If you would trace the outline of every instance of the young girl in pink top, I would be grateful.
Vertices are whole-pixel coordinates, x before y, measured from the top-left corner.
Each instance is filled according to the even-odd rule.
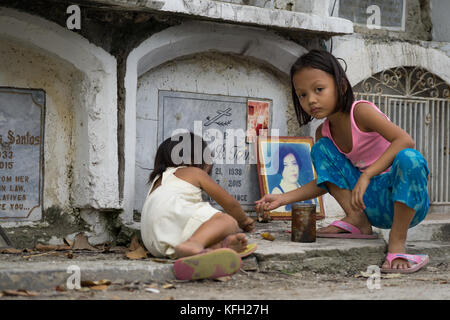
[[[293,191],[278,195],[267,195],[255,203],[258,212],[268,211],[290,203],[312,199],[329,192],[342,207],[346,215],[342,220],[334,222],[328,226],[317,230],[318,237],[355,238],[377,238],[372,232],[372,226],[391,229],[386,260],[383,264],[381,272],[414,272],[430,261],[427,255],[405,255],[405,244],[408,228],[415,226],[425,218],[429,207],[427,188],[427,179],[429,172],[426,161],[418,151],[414,150],[414,142],[408,134],[392,122],[370,101],[354,101],[352,88],[340,64],[335,57],[326,51],[313,50],[298,59],[291,68],[292,95],[297,116],[300,126],[305,125],[313,119],[326,119],[316,130],[316,142],[311,151],[311,156],[317,175],[317,179]]]

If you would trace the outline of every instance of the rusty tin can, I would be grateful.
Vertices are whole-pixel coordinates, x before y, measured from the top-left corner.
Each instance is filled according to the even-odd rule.
[[[291,224],[292,228],[291,237],[291,241],[296,242],[316,242],[316,204],[300,203],[292,204]]]

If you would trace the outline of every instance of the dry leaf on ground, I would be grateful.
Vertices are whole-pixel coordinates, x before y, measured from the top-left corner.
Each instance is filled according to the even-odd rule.
[[[137,249],[142,246],[140,244],[137,236],[134,236],[131,240],[129,248],[131,252],[132,251],[133,251]]]
[[[108,286],[106,285],[97,285],[99,286],[94,286],[90,287],[90,289],[100,291],[107,290],[108,288]]]
[[[135,260],[147,258],[147,253],[146,249],[142,247],[139,241],[137,236],[134,236],[131,241],[130,244],[129,249],[130,251],[126,253],[126,257],[130,259]]]
[[[69,250],[70,248],[70,246],[66,245],[46,245],[39,243],[35,246],[35,248],[36,250],[41,251],[54,251]]]
[[[164,283],[166,284],[162,285],[162,288],[165,289],[174,289],[176,288],[175,285],[174,285],[170,283]]]
[[[82,232],[81,232],[76,235],[71,249],[74,250],[82,250],[99,251],[98,249],[94,247],[89,244],[87,236]]]
[[[112,283],[111,281],[107,279],[103,279],[103,280],[92,281],[90,280],[84,280],[80,283],[82,287],[90,287],[106,285],[107,286],[111,284]]]
[[[142,247],[140,246],[139,248],[133,251],[131,251],[127,253],[126,254],[127,257],[132,260],[135,260],[147,258],[147,254],[146,250]]]
[[[2,293],[6,296],[27,296],[25,297],[38,296],[39,294],[39,293],[27,290],[21,289],[17,289],[19,290],[2,290],[4,291]]]
[[[25,250],[20,249],[10,248],[3,248],[5,249],[0,249],[0,253],[5,254],[16,254],[21,253]]]
[[[37,245],[36,243],[35,249],[39,251],[55,251],[57,247],[56,245],[46,245],[39,243]]]
[[[61,254],[56,251],[45,251],[45,252],[37,254],[27,255],[22,256],[22,258],[26,259],[42,256],[53,255],[57,255]]]

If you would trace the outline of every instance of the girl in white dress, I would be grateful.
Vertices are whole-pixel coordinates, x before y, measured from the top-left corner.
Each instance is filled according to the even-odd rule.
[[[245,234],[240,232],[240,228],[246,232],[253,231],[254,227],[254,220],[248,217],[237,200],[213,180],[209,174],[212,168],[211,161],[204,161],[209,151],[205,142],[199,137],[191,133],[185,133],[167,139],[159,147],[156,154],[154,169],[149,178],[150,188],[142,210],[141,223],[141,233],[143,242],[148,251],[155,257],[181,258],[198,254],[203,252],[207,249],[230,248],[237,252],[246,251],[247,247],[247,240]],[[227,213],[220,212],[202,199],[202,190],[218,203]],[[197,145],[202,147],[196,150]]]

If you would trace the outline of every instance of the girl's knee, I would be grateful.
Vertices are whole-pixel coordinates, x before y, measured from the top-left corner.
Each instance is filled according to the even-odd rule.
[[[409,172],[414,175],[419,174],[421,170],[426,176],[429,174],[429,170],[427,166],[426,160],[424,158],[421,153],[414,149],[408,149],[404,149],[399,152],[395,158],[393,163],[393,167],[401,170],[404,172]]]
[[[400,151],[399,151],[394,160],[395,162],[396,160],[402,162],[407,161],[422,160],[423,158],[423,156],[417,150],[409,148],[407,148]]]
[[[237,221],[233,217],[226,213],[218,212],[212,217],[219,220],[220,220],[221,223],[228,228],[232,230],[236,230],[236,233],[239,229],[239,226]]]

